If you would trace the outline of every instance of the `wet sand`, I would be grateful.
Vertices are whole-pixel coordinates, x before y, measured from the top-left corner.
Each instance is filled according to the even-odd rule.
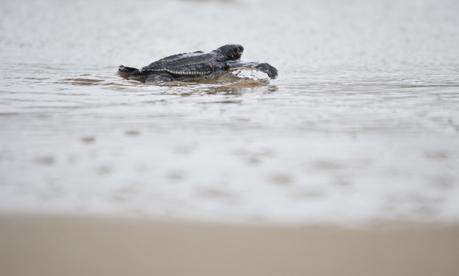
[[[353,275],[417,275],[459,275],[459,226],[412,225],[376,227],[353,229],[329,227],[280,227],[217,225],[190,223],[178,223],[100,218],[38,217],[21,217],[1,216],[0,221],[0,275],[10,276],[19,275],[99,275],[201,275]]]

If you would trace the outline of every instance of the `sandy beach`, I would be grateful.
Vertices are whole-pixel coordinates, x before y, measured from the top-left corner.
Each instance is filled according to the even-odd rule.
[[[405,225],[350,229],[331,227],[284,227],[217,225],[190,223],[178,223],[125,219],[22,216],[18,217],[2,216],[0,220],[0,275],[10,276],[23,275],[49,276],[58,275],[207,275],[284,275],[417,275],[459,275],[459,226]]]
[[[459,0],[356,0],[350,1],[294,0],[173,1],[53,0],[29,1],[1,0],[0,17],[0,276],[363,276],[459,276]],[[226,44],[241,44],[245,48],[240,62],[266,62],[277,68],[279,77],[271,81],[264,73],[252,70],[234,71],[228,81],[146,84],[121,78],[117,73],[120,64],[140,68],[168,56],[183,53],[210,52]],[[178,69],[156,72],[176,75],[188,71],[189,60]],[[206,58],[200,66],[215,68]]]

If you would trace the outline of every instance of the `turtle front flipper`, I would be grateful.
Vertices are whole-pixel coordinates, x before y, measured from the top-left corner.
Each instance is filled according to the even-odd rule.
[[[265,73],[272,79],[275,79],[278,75],[278,70],[274,67],[267,63],[250,62],[230,61],[226,62],[226,63],[228,70],[250,69],[254,69]]]
[[[267,63],[261,63],[257,65],[256,64],[255,68],[267,74],[271,79],[275,79],[277,77],[278,73],[277,69],[271,65]]]

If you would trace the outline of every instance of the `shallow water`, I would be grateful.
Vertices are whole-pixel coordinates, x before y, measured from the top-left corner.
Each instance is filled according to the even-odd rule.
[[[294,223],[336,223],[340,224],[396,221],[459,222],[459,34],[458,1],[448,1],[228,1],[117,1],[47,1],[1,1],[0,15],[0,211],[5,212],[23,212],[124,215],[218,221]],[[269,62],[279,69],[278,79],[269,83],[198,84],[157,86],[122,80],[115,74],[118,64],[140,67],[169,54],[198,50],[211,50],[226,43],[239,43],[245,46],[244,60]]]

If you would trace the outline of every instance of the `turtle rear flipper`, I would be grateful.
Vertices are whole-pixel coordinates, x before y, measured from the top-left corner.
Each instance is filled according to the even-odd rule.
[[[123,78],[131,80],[135,80],[143,82],[145,82],[145,76],[136,68],[120,65],[118,70],[118,74]]]

